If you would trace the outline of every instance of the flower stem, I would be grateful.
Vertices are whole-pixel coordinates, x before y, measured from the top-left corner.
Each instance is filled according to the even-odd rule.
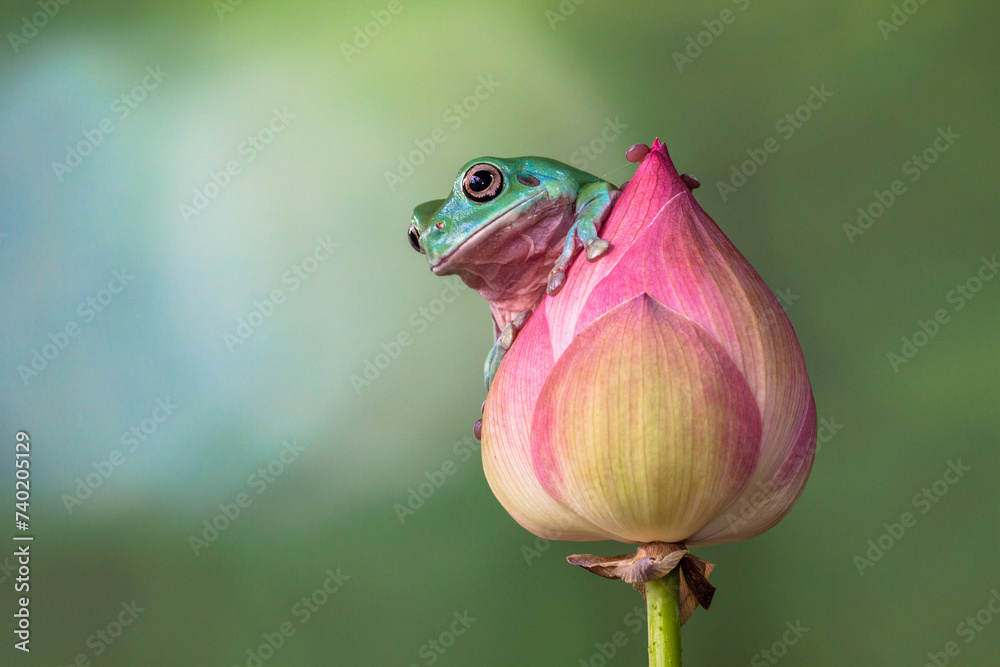
[[[681,667],[681,649],[679,599],[679,566],[663,578],[647,582],[646,587],[648,622],[648,647],[650,667]]]

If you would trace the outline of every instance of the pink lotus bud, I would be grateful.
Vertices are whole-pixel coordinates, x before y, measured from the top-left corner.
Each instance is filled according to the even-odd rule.
[[[791,324],[770,289],[696,201],[672,163],[663,144],[657,139],[600,230],[613,249],[595,263],[578,256],[559,295],[544,298],[501,363],[485,404],[482,450],[485,474],[497,499],[522,526],[541,537],[569,540],[617,540],[630,543],[673,542],[702,545],[750,538],[774,526],[791,508],[802,491],[812,465],[816,439],[815,408],[803,356]]]

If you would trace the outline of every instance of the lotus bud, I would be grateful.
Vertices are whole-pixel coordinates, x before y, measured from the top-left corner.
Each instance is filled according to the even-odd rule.
[[[543,538],[567,540],[615,540],[628,543],[676,543],[693,546],[747,539],[768,530],[790,511],[803,489],[812,464],[816,440],[816,411],[802,352],[788,317],[766,284],[696,201],[686,180],[679,175],[660,140],[656,140],[616,202],[600,233],[612,250],[596,262],[577,257],[559,294],[542,300],[507,353],[490,388],[483,414],[482,449],[485,475],[497,499],[523,527]]]

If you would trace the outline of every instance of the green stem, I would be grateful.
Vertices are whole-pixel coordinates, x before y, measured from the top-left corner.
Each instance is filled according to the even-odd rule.
[[[646,587],[648,622],[648,647],[650,667],[681,667],[681,648],[679,602],[679,566],[665,577],[657,580],[647,582]]]

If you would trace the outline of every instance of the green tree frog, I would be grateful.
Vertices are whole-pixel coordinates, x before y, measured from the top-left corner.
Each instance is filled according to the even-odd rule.
[[[546,293],[554,296],[565,282],[567,268],[582,247],[591,262],[606,254],[611,246],[597,235],[620,191],[613,184],[557,161],[538,157],[501,158],[483,157],[468,162],[458,174],[449,198],[427,202],[415,207],[408,234],[412,248],[426,255],[432,271],[438,275],[455,274],[490,302],[496,341],[486,360],[484,372],[487,390],[503,357],[530,314]]]

